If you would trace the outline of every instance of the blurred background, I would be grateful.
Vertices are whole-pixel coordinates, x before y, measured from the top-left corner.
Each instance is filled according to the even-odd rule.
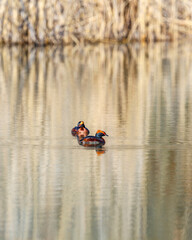
[[[126,42],[135,41],[144,42],[169,41],[177,41],[181,39],[187,39],[191,40],[192,36],[192,13],[191,15],[192,4],[192,0],[99,0],[82,0],[78,1],[74,0],[11,0],[0,0],[0,43],[19,44],[34,44],[38,45],[57,44],[81,44],[87,42],[91,43],[106,42]]]

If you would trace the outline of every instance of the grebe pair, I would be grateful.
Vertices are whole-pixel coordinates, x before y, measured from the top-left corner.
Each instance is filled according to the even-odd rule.
[[[84,146],[87,147],[96,147],[101,146],[105,144],[105,140],[101,137],[106,136],[108,136],[104,131],[100,130],[97,131],[95,135],[96,136],[88,136],[89,132],[89,131],[85,126],[84,122],[83,121],[79,121],[81,122],[78,122],[77,126],[72,129],[71,132],[73,136],[77,136],[78,142],[79,144]]]

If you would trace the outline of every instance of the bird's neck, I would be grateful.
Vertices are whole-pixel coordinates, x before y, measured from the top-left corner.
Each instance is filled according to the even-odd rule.
[[[94,136],[104,139],[101,137],[104,136],[100,133],[98,133]]]

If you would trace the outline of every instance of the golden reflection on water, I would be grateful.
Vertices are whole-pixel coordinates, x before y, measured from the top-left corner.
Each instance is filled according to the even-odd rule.
[[[192,235],[191,225],[192,207],[191,201],[192,193],[191,161],[192,129],[192,62],[191,47],[186,45],[177,46],[161,44],[150,46],[107,46],[103,45],[80,47],[56,47],[40,48],[2,47],[0,54],[0,172],[0,239],[83,239],[191,239]],[[79,146],[76,139],[71,136],[71,130],[80,120],[84,120],[92,135],[99,129],[106,131],[109,136],[106,140],[105,148],[97,151]]]

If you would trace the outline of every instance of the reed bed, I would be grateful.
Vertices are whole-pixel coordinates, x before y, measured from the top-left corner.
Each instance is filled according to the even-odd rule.
[[[120,42],[141,41],[150,42],[166,40],[177,40],[182,38],[191,37],[192,33],[192,0],[97,0],[93,1],[89,0],[83,0],[79,1],[73,0],[41,0],[37,1],[19,0],[0,0],[0,43],[20,44],[31,43],[39,45],[54,44],[66,44],[88,42],[92,43],[101,42]]]

